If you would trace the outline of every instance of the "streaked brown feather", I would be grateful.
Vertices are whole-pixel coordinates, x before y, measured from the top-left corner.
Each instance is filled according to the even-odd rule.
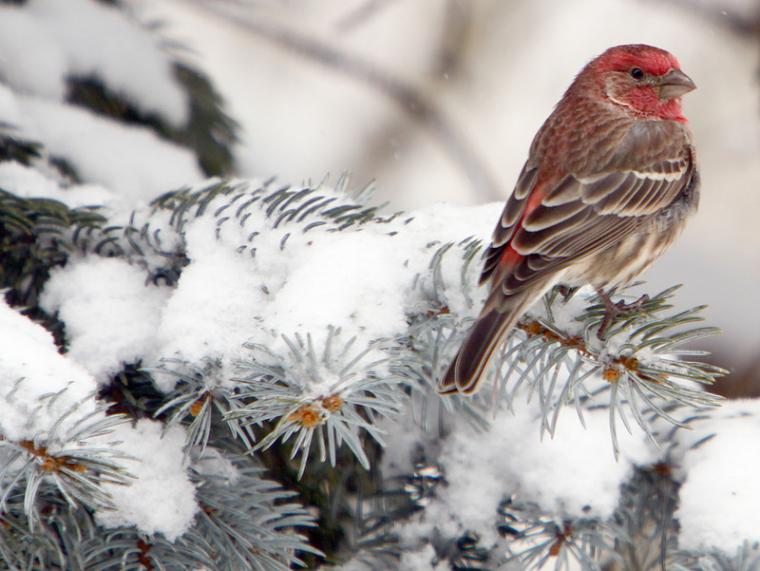
[[[576,200],[552,207],[541,204],[527,215],[523,221],[522,228],[532,232],[539,231],[561,223],[575,216],[588,206],[581,201]]]
[[[439,383],[439,392],[444,395],[453,394],[471,394],[476,391],[486,371],[487,366],[507,331],[512,328],[532,299],[527,291],[522,295],[509,297],[510,311],[483,311],[469,333],[443,377]]]
[[[524,229],[520,229],[512,240],[510,245],[519,253],[524,256],[543,252],[543,246],[553,240],[558,236],[564,236],[573,235],[583,230],[589,223],[589,219],[594,214],[593,207],[585,206],[575,214],[551,226],[547,226],[540,230],[532,231]]]
[[[559,206],[568,202],[576,201],[578,199],[577,192],[577,181],[574,176],[568,175],[552,188],[548,190],[547,195],[542,201],[542,205],[547,206]]]

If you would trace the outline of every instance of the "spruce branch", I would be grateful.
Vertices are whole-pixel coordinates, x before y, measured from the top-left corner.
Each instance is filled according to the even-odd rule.
[[[397,568],[404,548],[397,526],[411,518],[424,509],[435,496],[438,486],[444,482],[441,472],[435,464],[425,462],[420,458],[411,473],[386,479],[376,492],[367,496],[359,494],[356,502],[355,513],[352,519],[353,525],[349,530],[349,542],[353,560],[369,569]]]
[[[13,126],[7,123],[0,121],[0,161],[16,161],[24,165],[29,166],[33,161],[42,157],[42,146],[36,141],[29,140],[20,135]]]
[[[677,505],[678,484],[673,479],[671,466],[663,461],[653,465],[637,469],[632,478],[621,487],[621,496],[619,506],[612,518],[612,526],[616,530],[614,547],[615,559],[608,566],[609,571],[633,569],[644,571],[674,568],[674,555],[677,551],[677,526],[673,516]]]
[[[61,495],[58,489],[51,482],[43,481],[37,493],[37,501],[40,507],[38,524],[33,528],[24,514],[25,491],[17,488],[8,496],[7,509],[0,517],[0,561],[13,571],[44,569],[86,569],[81,548],[83,541],[97,533],[94,519],[88,510],[71,506]]]
[[[208,215],[215,219],[217,238],[223,225],[235,223],[247,230],[247,239],[238,246],[238,252],[256,257],[256,238],[265,232],[279,232],[281,250],[285,248],[289,238],[294,232],[306,233],[318,227],[331,231],[340,231],[370,222],[388,223],[397,215],[381,216],[377,213],[380,206],[367,205],[373,189],[370,185],[350,192],[348,176],[336,180],[337,190],[321,192],[322,185],[298,187],[276,186],[272,178],[255,187],[244,181],[212,179],[200,188],[187,188],[165,193],[154,200],[148,212],[133,212],[126,224],[95,224],[75,229],[70,239],[73,247],[82,254],[92,253],[103,256],[123,257],[145,269],[153,283],[176,284],[183,269],[189,262],[186,252],[185,231],[189,221]],[[254,221],[261,219],[261,214],[270,223],[271,227],[254,226]]]
[[[540,569],[578,569],[600,571],[600,555],[611,552],[619,530],[615,525],[593,517],[567,518],[560,520],[544,511],[535,503],[521,501],[513,495],[501,502],[494,514],[494,526],[501,538],[493,545],[483,545],[477,530],[465,530],[457,536],[448,536],[439,528],[421,540],[433,546],[437,562],[445,561],[454,569],[502,569],[519,563],[521,569],[532,571]],[[447,486],[445,475],[434,463],[419,461],[412,473],[386,480],[378,492],[357,502],[356,526],[352,533],[353,560],[369,569],[396,567],[403,551],[422,547],[399,534],[405,525],[422,513],[436,498],[440,485]]]
[[[283,472],[297,468],[299,479],[314,461],[308,477],[337,464],[342,453],[350,466],[379,469],[375,448],[384,441],[380,421],[397,416],[407,405],[422,432],[445,436],[447,418],[465,416],[482,429],[489,425],[489,415],[522,405],[523,400],[539,402],[542,433],[556,435],[561,410],[575,408],[582,423],[588,410],[603,407],[609,411],[611,437],[617,451],[617,430],[640,427],[657,443],[665,433],[663,419],[680,430],[711,410],[719,399],[701,389],[721,376],[723,369],[698,361],[703,354],[682,346],[716,331],[699,325],[701,309],[673,311],[674,288],[650,297],[636,313],[615,319],[604,342],[595,336],[603,318],[603,303],[586,289],[567,297],[555,289],[525,316],[494,361],[492,387],[473,398],[439,398],[436,384],[471,324],[483,293],[474,286],[482,243],[473,237],[453,243],[430,242],[430,266],[423,268],[404,302],[409,329],[395,339],[360,340],[337,328],[272,338],[272,344],[249,343],[230,359],[165,360],[150,374],[170,374],[176,382],[173,390],[144,411],[171,425],[181,423],[188,428],[187,454],[194,460],[225,442],[242,443],[251,454],[238,462],[239,483],[196,470],[201,511],[191,532],[174,543],[125,528],[106,533],[81,523],[82,540],[64,547],[43,529],[49,524],[40,510],[27,512],[24,497],[39,507],[41,494],[53,489],[66,509],[88,515],[96,506],[98,479],[112,474],[92,461],[102,453],[78,444],[51,446],[49,438],[3,444],[14,455],[3,489],[11,481],[2,516],[11,532],[0,536],[0,555],[37,539],[21,529],[33,519],[45,539],[39,548],[49,562],[55,550],[77,553],[93,569],[118,565],[171,568],[205,565],[210,568],[286,568],[322,555],[292,529],[312,526],[311,514],[279,492],[270,493],[251,457],[270,448],[283,455],[289,446],[294,465],[280,463]],[[107,226],[99,220],[68,235],[84,253],[122,256],[146,269],[150,277],[174,285],[190,259],[185,235],[196,218],[211,219],[217,240],[254,259],[259,248],[274,256],[305,243],[292,238],[319,228],[319,232],[360,231],[391,223],[382,233],[404,232],[397,215],[381,216],[362,196],[346,197],[321,188],[247,184],[239,181],[212,181],[203,188],[169,193],[155,201],[150,212],[136,212],[125,226]],[[437,559],[457,568],[488,568],[511,560],[533,570],[549,562],[565,569],[574,562],[587,569],[599,569],[605,553],[620,565],[681,564],[694,554],[674,555],[673,502],[660,512],[652,508],[678,492],[668,474],[646,483],[640,474],[624,487],[620,506],[612,518],[568,517],[512,496],[493,515],[500,536],[496,546],[484,544],[474,529],[430,541]],[[411,547],[398,539],[399,523],[410,521],[436,499],[435,491],[446,476],[432,463],[421,463],[412,475],[385,484],[378,494],[359,489],[360,524],[346,523],[359,559],[390,566]],[[313,489],[293,478],[307,501],[326,510],[337,506],[330,522],[340,528],[347,503],[348,476]],[[329,553],[340,543],[342,530],[319,531],[333,543],[313,543]],[[19,466],[34,470],[31,485],[26,475],[12,482]],[[98,477],[84,484],[77,478],[82,467]],[[55,525],[67,525],[62,507]],[[47,472],[62,473],[61,484]]]
[[[331,327],[321,350],[316,348],[310,336],[283,337],[288,347],[288,355],[276,355],[263,345],[247,344],[251,357],[237,364],[241,375],[233,380],[244,384],[233,397],[242,404],[227,415],[227,419],[237,419],[245,426],[260,426],[266,423],[275,423],[272,429],[252,450],[267,449],[278,441],[285,442],[294,437],[291,459],[301,453],[299,479],[305,470],[312,443],[316,439],[320,461],[335,466],[338,448],[345,443],[364,467],[369,469],[369,460],[364,450],[360,434],[365,433],[382,445],[381,431],[375,426],[377,419],[395,414],[400,410],[402,393],[398,389],[398,380],[383,373],[381,368],[387,364],[385,356],[377,357],[384,343],[377,342],[363,349],[353,350],[355,338],[343,341],[340,329]]]
[[[0,560],[13,570],[52,569],[80,569],[104,571],[114,569],[155,569],[180,570],[198,568],[232,571],[239,569],[290,569],[292,565],[301,565],[299,554],[308,553],[321,556],[319,551],[310,547],[296,530],[315,525],[313,516],[294,500],[295,492],[283,490],[278,484],[263,478],[263,470],[244,457],[236,460],[231,475],[225,476],[208,467],[217,460],[208,451],[201,457],[196,449],[191,477],[197,486],[197,499],[201,507],[192,528],[172,542],[159,534],[147,535],[127,526],[108,530],[97,525],[93,512],[82,505],[71,505],[51,481],[42,481],[37,496],[39,511],[35,528],[31,530],[24,512],[25,494],[18,488],[9,494],[6,511],[0,512]]]
[[[668,568],[674,571],[757,571],[760,567],[760,545],[756,542],[746,542],[732,554],[727,554],[716,549],[711,550],[707,553],[693,553],[683,552],[676,555],[676,561]]]
[[[129,483],[129,476],[118,462],[126,457],[109,447],[93,443],[110,433],[114,427],[126,421],[124,417],[104,414],[105,407],[101,406],[86,414],[80,413],[80,402],[60,416],[49,430],[37,433],[33,439],[13,440],[0,436],[0,454],[3,458],[3,464],[0,470],[0,513],[8,511],[9,498],[19,489],[24,489],[23,513],[33,529],[39,522],[40,517],[37,495],[43,483],[50,483],[56,488],[66,502],[73,507],[83,506],[91,509],[112,507],[109,495],[100,488],[104,484],[114,484],[125,485]],[[64,393],[66,389],[41,400],[40,407],[49,407]],[[80,415],[78,419],[69,422],[69,416]]]
[[[461,398],[457,397],[442,399],[437,395],[437,384],[450,362],[451,357],[457,349],[471,320],[458,318],[445,312],[411,328],[410,333],[400,346],[391,350],[394,357],[390,367],[392,372],[405,380],[405,385],[409,387],[411,413],[416,424],[426,432],[437,433],[444,433],[446,418],[453,413],[464,417],[479,429],[486,429],[489,425],[489,413],[493,411],[493,403],[489,403],[483,398]]]
[[[605,523],[594,517],[558,520],[550,515],[542,512],[539,506],[530,502],[522,502],[513,497],[501,503],[498,512],[501,522],[498,527],[507,539],[507,554],[506,561],[519,561],[526,570],[546,569],[546,565],[553,563],[551,567],[557,571],[581,568],[584,571],[600,571],[599,554],[612,552],[612,534]]]
[[[156,410],[164,400],[164,394],[157,389],[154,383],[154,379],[142,365],[141,361],[134,363],[126,364],[123,369],[113,376],[108,384],[101,386],[98,395],[99,400],[108,403],[107,414],[111,415],[118,414],[127,416],[132,419],[139,419],[153,416]]]
[[[673,404],[689,408],[718,405],[720,397],[702,390],[698,385],[710,385],[727,372],[723,368],[687,358],[705,353],[683,348],[684,344],[718,333],[717,328],[693,326],[702,320],[700,307],[672,313],[670,302],[678,286],[651,296],[636,312],[615,319],[604,342],[598,340],[596,334],[604,315],[604,306],[595,294],[582,293],[566,298],[556,289],[544,296],[541,304],[531,310],[519,323],[495,360],[495,392],[510,409],[517,397],[539,400],[542,413],[542,430],[551,435],[556,431],[559,415],[565,405],[574,405],[582,423],[584,407],[603,403],[609,410],[611,435],[616,455],[619,451],[617,432],[619,421],[629,432],[634,422],[655,441],[652,424],[656,418],[663,418],[674,424],[680,424],[669,408]],[[481,245],[469,239],[456,244],[445,244],[433,255],[430,275],[420,278],[419,286],[428,300],[427,311],[419,310],[414,318],[421,325],[412,331],[408,345],[413,348],[431,338],[439,340],[450,338],[452,330],[467,331],[467,319],[450,318],[447,297],[454,288],[471,287],[465,274]],[[448,284],[443,281],[442,262],[452,252],[456,252],[464,259],[461,281],[455,284]],[[421,374],[419,368],[412,378],[422,384],[430,384],[431,375]],[[452,358],[423,354],[437,366]],[[470,410],[485,410],[485,406],[473,405]],[[420,358],[412,350],[409,359]],[[439,369],[432,377],[440,375],[444,369]],[[466,299],[471,304],[472,292]]]
[[[153,201],[152,205],[155,210],[167,210],[171,212],[170,224],[178,233],[182,232],[188,219],[201,217],[208,212],[216,219],[217,227],[234,220],[244,228],[254,209],[263,211],[267,219],[272,220],[272,230],[292,225],[305,232],[314,227],[329,224],[329,230],[336,231],[376,219],[378,207],[366,205],[372,191],[372,187],[365,187],[353,192],[348,191],[349,178],[338,179],[338,189],[320,194],[321,185],[300,187],[274,186],[273,178],[252,189],[248,182],[212,180],[207,186],[196,190],[185,189],[164,194]],[[261,230],[248,238],[250,243]],[[225,202],[215,200],[225,196]]]
[[[168,374],[178,379],[177,385],[171,393],[167,394],[163,404],[155,411],[154,416],[159,417],[166,415],[166,428],[179,423],[185,424],[187,428],[187,442],[186,451],[199,449],[203,451],[212,437],[218,438],[222,437],[220,425],[226,426],[230,434],[249,448],[255,440],[255,436],[248,426],[243,425],[237,418],[230,418],[231,414],[238,409],[238,401],[235,397],[234,389],[224,384],[220,360],[206,359],[202,366],[198,366],[174,359],[164,359],[159,367],[154,370],[154,374]]]
[[[130,125],[139,125],[149,128],[160,137],[191,149],[196,154],[198,162],[206,175],[215,176],[230,174],[233,169],[232,147],[237,141],[238,124],[224,111],[221,98],[205,74],[186,62],[174,61],[173,74],[187,96],[190,109],[188,120],[181,126],[173,125],[157,112],[144,112],[122,93],[109,87],[105,81],[97,75],[70,75],[67,79],[67,99],[69,103],[87,108],[101,116]],[[172,47],[174,52],[186,51],[175,43],[170,45],[164,42],[166,48]]]
[[[64,264],[72,250],[69,233],[92,230],[104,223],[105,218],[91,208],[70,209],[62,203],[51,199],[19,197],[0,188],[0,287],[9,289],[6,296],[11,304],[36,308],[38,297],[51,269]]]
[[[119,528],[111,531],[103,531],[83,542],[80,548],[83,554],[84,569],[95,571],[109,571],[113,569],[159,571],[157,570],[178,571],[196,568],[213,568],[213,561],[210,555],[210,548],[204,537],[191,531],[185,533],[178,541],[172,542],[160,535],[147,536],[131,528]]]
[[[208,542],[214,561],[214,569],[229,571],[240,569],[250,569],[259,571],[280,570],[284,571],[294,566],[306,566],[298,555],[305,552],[322,558],[322,553],[308,544],[305,537],[294,530],[316,526],[314,517],[298,503],[292,502],[298,493],[285,490],[276,483],[263,478],[263,470],[240,459],[233,463],[235,470],[233,476],[203,474],[203,469],[194,469],[194,478],[198,487],[198,500],[201,507],[194,528],[195,532]]]
[[[672,311],[671,300],[677,288],[671,288],[651,297],[636,314],[615,320],[605,343],[595,336],[603,316],[603,306],[594,294],[581,292],[567,298],[559,289],[550,292],[519,324],[494,365],[493,393],[487,389],[473,398],[446,398],[442,405],[435,395],[435,386],[468,329],[476,306],[471,264],[482,245],[471,239],[437,246],[427,274],[419,276],[416,285],[424,302],[410,313],[410,332],[394,350],[391,368],[410,387],[412,416],[421,429],[445,434],[445,419],[453,410],[469,418],[478,427],[488,426],[488,412],[516,406],[517,399],[536,399],[541,405],[541,429],[551,435],[556,431],[560,407],[574,406],[582,422],[584,410],[603,406],[610,410],[611,435],[617,453],[616,425],[619,420],[630,431],[630,416],[654,441],[663,436],[660,418],[681,429],[718,405],[720,399],[699,389],[698,385],[711,384],[726,371],[690,358],[705,353],[682,348],[682,344],[716,333],[716,329],[697,326],[701,308],[678,312]],[[469,563],[461,568],[517,561],[526,569],[539,569],[548,564],[557,569],[601,569],[603,563],[614,568],[659,568],[663,561],[674,562],[673,517],[677,487],[664,463],[642,471],[624,486],[620,507],[609,521],[594,517],[568,518],[545,512],[538,505],[522,502],[514,497],[500,505],[498,527],[509,555],[506,559],[499,555],[501,547],[480,547],[476,534],[448,539],[448,545],[467,546]],[[357,557],[371,561],[398,555],[401,548],[395,540],[396,529],[414,513],[382,506],[373,513],[373,548]],[[443,268],[444,261],[460,254],[460,277]],[[436,554],[446,553],[456,568],[445,541],[436,543]],[[451,312],[452,305],[462,306],[463,296],[465,311]],[[459,294],[456,305],[449,300]]]

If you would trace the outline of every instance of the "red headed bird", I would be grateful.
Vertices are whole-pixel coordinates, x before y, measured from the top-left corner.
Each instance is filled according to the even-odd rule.
[[[681,109],[681,97],[696,86],[680,69],[677,59],[667,51],[646,45],[623,45],[608,49],[582,69],[535,137],[526,162],[495,229],[479,283],[490,282],[490,295],[473,327],[439,385],[441,394],[472,394],[478,389],[491,357],[523,313],[546,290],[558,282],[571,285],[591,283],[603,297],[609,317],[626,306],[612,303],[603,289],[625,284],[647,268],[674,240],[698,205],[699,181],[692,138]],[[598,333],[602,338],[610,319],[605,319]]]

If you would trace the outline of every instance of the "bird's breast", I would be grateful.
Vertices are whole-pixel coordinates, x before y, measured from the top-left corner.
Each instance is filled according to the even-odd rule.
[[[653,264],[671,245],[685,225],[685,217],[679,219],[671,218],[667,225],[662,218],[655,216],[639,230],[608,248],[580,260],[569,268],[565,277],[566,283],[575,284],[590,283],[596,287],[605,288],[628,284]]]

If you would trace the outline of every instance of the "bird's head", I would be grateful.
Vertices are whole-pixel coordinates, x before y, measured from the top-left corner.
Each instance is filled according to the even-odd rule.
[[[670,52],[651,46],[638,44],[612,47],[588,64],[581,74],[593,83],[609,101],[636,115],[650,119],[665,119],[685,122],[681,108],[681,96],[697,87],[694,83],[680,68],[678,60]]]

